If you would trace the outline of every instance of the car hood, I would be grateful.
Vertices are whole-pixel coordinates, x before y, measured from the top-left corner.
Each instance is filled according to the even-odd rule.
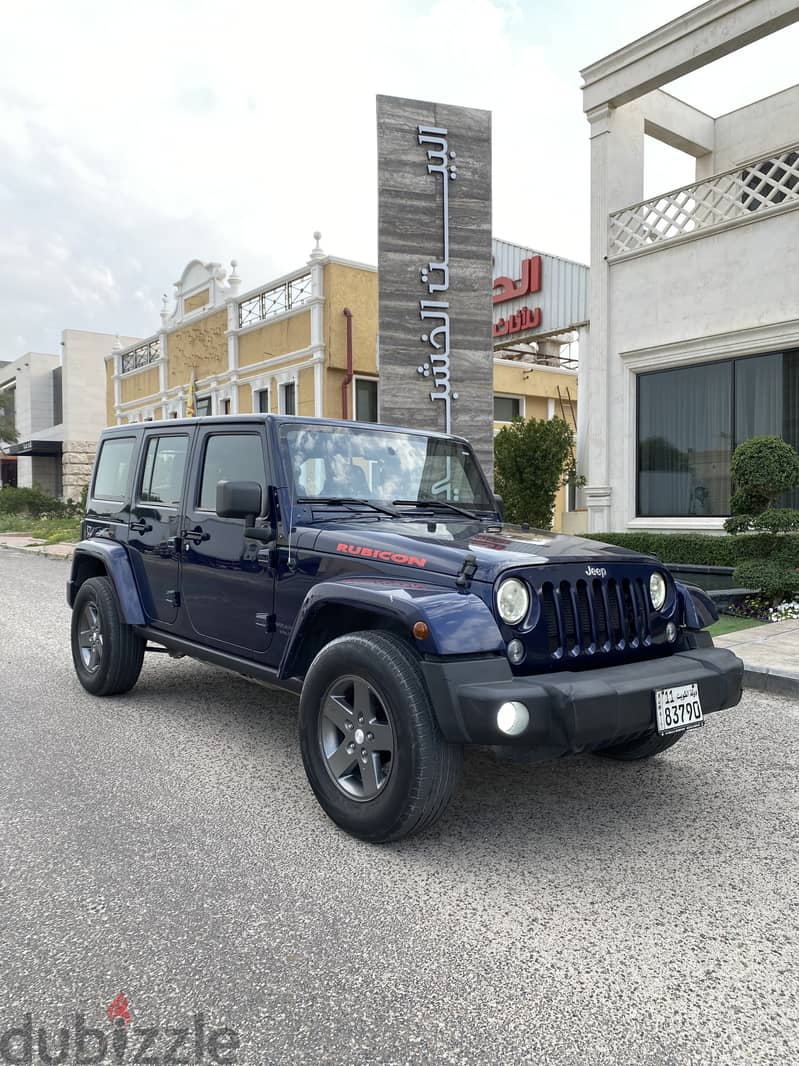
[[[313,547],[320,552],[350,556],[354,562],[360,558],[437,573],[457,575],[467,555],[473,555],[477,561],[476,580],[493,581],[505,569],[552,563],[567,563],[648,561],[652,558],[623,548],[583,538],[509,525],[493,526],[466,519],[425,520],[370,520],[364,516],[328,522],[316,530]],[[310,547],[309,538],[305,536],[301,539]]]

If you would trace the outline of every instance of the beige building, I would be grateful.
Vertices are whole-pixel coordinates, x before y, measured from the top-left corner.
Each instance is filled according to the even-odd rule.
[[[378,333],[378,281],[376,268],[326,255],[317,242],[305,266],[243,293],[235,260],[229,273],[218,263],[190,262],[175,286],[175,308],[162,310],[160,330],[146,340],[125,346],[118,342],[106,357],[106,410],[108,424],[186,416],[192,390],[196,415],[268,412],[377,422],[379,378]],[[575,423],[576,367],[561,365],[550,349],[545,357],[550,365],[539,365],[535,344],[499,352],[494,360],[495,430],[514,417],[547,418],[560,415]],[[564,493],[557,514],[566,504]]]

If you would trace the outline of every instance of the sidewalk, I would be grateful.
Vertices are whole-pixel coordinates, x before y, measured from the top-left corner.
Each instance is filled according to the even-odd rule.
[[[33,554],[41,554],[56,558],[71,558],[74,548],[74,543],[63,543],[47,544],[42,540],[26,534],[12,533],[0,534],[0,548],[9,548],[26,551]]]
[[[745,662],[744,687],[791,697],[799,697],[799,620],[787,620],[748,629],[715,638],[714,643],[718,646],[730,649]]]

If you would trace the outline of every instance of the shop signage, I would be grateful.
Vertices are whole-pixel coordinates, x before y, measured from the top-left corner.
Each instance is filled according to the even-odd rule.
[[[497,277],[493,283],[493,305],[539,292],[542,285],[542,256],[536,255],[523,260],[521,266],[521,278],[516,281],[506,276]],[[526,304],[516,312],[511,313],[506,317],[500,317],[493,325],[493,334],[495,338],[516,334],[539,328],[542,323],[541,307],[529,308]]]

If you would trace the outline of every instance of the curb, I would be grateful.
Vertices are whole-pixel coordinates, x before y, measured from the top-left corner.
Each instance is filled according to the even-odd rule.
[[[743,683],[744,688],[787,697],[799,698],[799,674],[787,672],[776,672],[764,667],[748,666],[744,664]]]

